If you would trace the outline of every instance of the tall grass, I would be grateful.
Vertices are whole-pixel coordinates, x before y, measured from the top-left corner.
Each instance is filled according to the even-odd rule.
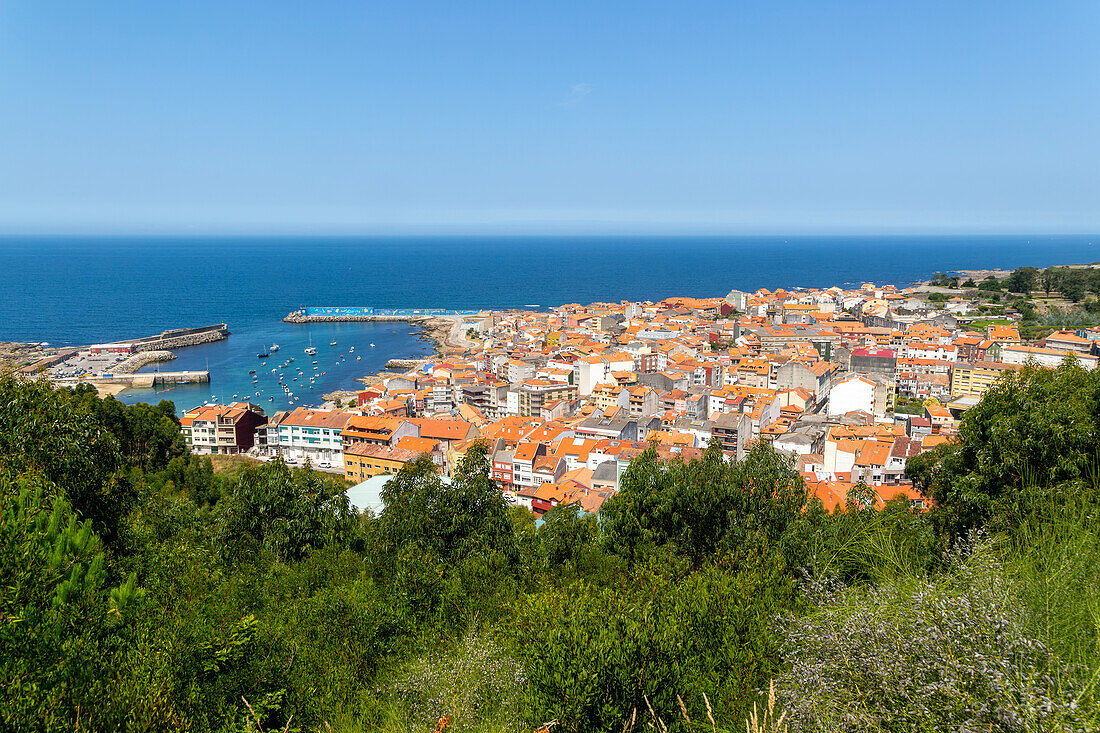
[[[884,511],[853,511],[833,517],[813,536],[813,567],[809,569],[815,577],[833,576],[846,582],[888,582],[923,577],[936,559],[934,534],[926,516],[913,514],[900,505],[891,505]]]
[[[1027,516],[1009,540],[1000,545],[1002,559],[1036,633],[1043,642],[1067,664],[1083,686],[1083,694],[1095,704],[1100,676],[1100,503],[1079,497],[1058,504],[1048,503]]]

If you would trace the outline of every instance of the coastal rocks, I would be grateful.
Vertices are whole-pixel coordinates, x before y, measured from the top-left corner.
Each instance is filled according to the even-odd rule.
[[[381,371],[374,374],[357,378],[357,381],[361,382],[366,387],[382,384],[385,384],[390,379],[396,377],[401,377],[406,376],[401,372]]]
[[[349,390],[337,390],[325,394],[321,397],[327,402],[331,402],[338,406],[344,406],[357,401],[358,392]]]
[[[398,369],[407,371],[408,370],[418,368],[427,362],[423,359],[391,359],[386,362],[385,367],[388,369]]]
[[[26,374],[34,374],[40,372],[69,357],[75,353],[76,349],[68,348],[59,350],[46,347],[38,343],[0,342],[0,371],[16,370]]]
[[[156,350],[152,351],[141,351],[127,358],[120,362],[113,368],[113,372],[119,374],[130,374],[135,372],[142,367],[152,363],[162,363],[171,361],[177,358],[173,352],[165,350]]]

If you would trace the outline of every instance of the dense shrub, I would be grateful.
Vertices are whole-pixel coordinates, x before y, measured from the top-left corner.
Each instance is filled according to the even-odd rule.
[[[777,557],[764,555],[733,569],[720,559],[689,575],[686,567],[661,567],[654,562],[637,567],[629,583],[591,591],[565,590],[528,596],[512,633],[528,676],[529,723],[558,719],[565,730],[585,731],[620,730],[634,715],[645,714],[649,706],[666,719],[679,715],[678,694],[693,713],[702,718],[706,713],[705,694],[721,716],[738,716],[755,696],[755,691],[777,670],[770,626],[775,615],[788,608],[794,599],[793,587]]]
[[[784,658],[791,668],[777,679],[777,693],[794,731],[978,731],[1089,730],[1097,723],[1096,713],[1080,710],[1079,690],[1066,666],[1029,628],[1018,595],[989,544],[976,546],[977,553],[955,562],[949,572],[935,579],[899,580],[854,589],[818,580],[806,589],[818,611],[802,617],[788,616],[782,625]]]

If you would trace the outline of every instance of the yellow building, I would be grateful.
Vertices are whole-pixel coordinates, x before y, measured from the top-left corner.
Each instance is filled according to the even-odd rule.
[[[981,397],[992,387],[1000,376],[1007,371],[1020,369],[1018,365],[1007,364],[996,362],[979,361],[972,363],[960,363],[953,366],[951,370],[950,391],[953,396],[958,397],[964,396]]]
[[[412,462],[424,452],[420,451],[367,443],[358,443],[344,450],[345,478],[357,482],[381,473],[395,474],[406,464]]]

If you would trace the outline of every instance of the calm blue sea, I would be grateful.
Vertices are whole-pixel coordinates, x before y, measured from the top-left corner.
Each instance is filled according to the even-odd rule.
[[[674,295],[716,296],[734,289],[844,285],[868,280],[903,285],[928,278],[935,271],[1100,261],[1100,236],[704,237],[133,237],[0,237],[0,262],[11,286],[0,293],[0,340],[82,344],[150,335],[163,329],[226,322],[233,334],[225,343],[182,350],[168,369],[205,368],[208,360],[213,379],[208,388],[179,388],[163,395],[129,394],[128,400],[170,397],[183,409],[215,393],[221,400],[244,394],[261,345],[275,341],[283,347],[280,362],[293,355],[300,367],[308,336],[306,327],[281,323],[281,318],[300,305],[356,305],[382,307],[497,308],[627,299],[658,299]],[[427,353],[429,345],[415,339],[405,324],[343,324],[309,328],[326,380],[314,393],[355,386],[354,377],[380,369],[387,358]],[[345,345],[364,358],[348,363]],[[335,368],[326,370],[322,355]]]

